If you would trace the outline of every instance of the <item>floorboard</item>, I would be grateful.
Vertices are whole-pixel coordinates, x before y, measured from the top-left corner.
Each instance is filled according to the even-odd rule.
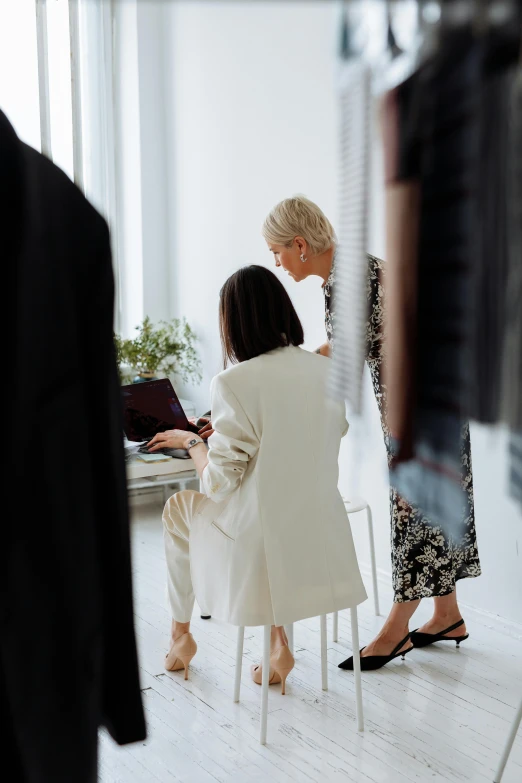
[[[213,621],[201,621],[197,608],[192,628],[200,649],[191,666],[189,680],[185,683],[182,673],[166,673],[163,668],[170,623],[165,590],[165,573],[160,505],[152,502],[134,508],[132,529],[136,620],[143,698],[148,728],[148,740],[121,748],[101,731],[99,779],[102,783],[193,783],[266,781],[270,783],[336,783],[341,780],[356,783],[484,783],[492,781],[505,737],[522,693],[522,642],[476,621],[468,622],[470,637],[457,652],[453,645],[440,645],[416,651],[380,671],[363,674],[365,733],[356,732],[353,675],[336,667],[352,650],[349,611],[339,615],[339,642],[333,644],[329,617],[328,671],[329,692],[321,691],[319,618],[315,618],[295,625],[296,666],[289,679],[285,697],[275,687],[270,689],[267,746],[259,746],[260,688],[250,680],[249,669],[261,656],[261,629],[247,629],[245,635],[241,703],[232,703],[236,630]],[[369,642],[384,620],[373,615],[371,600],[358,608],[361,644]],[[502,783],[522,782],[522,736],[518,736]],[[415,616],[419,626],[430,614],[430,602],[425,601]],[[388,610],[392,599],[384,588],[381,597],[382,612]]]

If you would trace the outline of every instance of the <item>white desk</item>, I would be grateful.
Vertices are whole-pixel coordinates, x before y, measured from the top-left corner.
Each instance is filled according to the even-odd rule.
[[[179,474],[189,472],[194,475],[196,473],[194,464],[191,459],[173,459],[163,462],[153,462],[149,463],[141,461],[137,457],[133,456],[126,464],[127,479],[128,481],[153,477],[161,477],[172,478]]]
[[[192,459],[171,459],[164,462],[146,463],[133,456],[126,462],[127,484],[128,490],[150,489],[162,487],[165,496],[165,488],[174,485],[181,485],[180,489],[185,489],[188,484],[199,479]]]

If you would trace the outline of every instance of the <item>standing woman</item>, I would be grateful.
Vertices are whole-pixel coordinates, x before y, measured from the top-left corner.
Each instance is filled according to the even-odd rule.
[[[380,633],[361,653],[361,665],[364,670],[380,668],[394,658],[412,649],[443,640],[463,640],[469,636],[457,602],[456,583],[459,579],[479,576],[481,572],[476,540],[469,426],[463,427],[462,444],[463,483],[468,499],[463,540],[457,542],[449,539],[418,510],[410,505],[394,488],[390,486],[392,573],[394,593],[393,607]],[[336,238],[332,225],[318,206],[304,197],[287,198],[275,206],[266,219],[263,228],[263,235],[278,267],[283,268],[297,283],[314,274],[323,279],[327,341],[316,352],[329,356],[335,333],[334,299]],[[380,413],[383,432],[389,462],[391,457],[389,432],[386,422],[387,396],[381,377],[383,351],[385,262],[368,254],[369,272],[368,285],[367,360]],[[422,598],[434,597],[434,615],[424,626],[413,633],[409,633],[409,622]],[[340,664],[340,668],[353,669],[352,657]]]

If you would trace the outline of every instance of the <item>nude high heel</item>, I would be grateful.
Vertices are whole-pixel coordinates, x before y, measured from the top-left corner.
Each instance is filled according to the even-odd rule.
[[[188,680],[188,670],[190,662],[197,652],[197,645],[191,633],[189,632],[179,637],[172,645],[169,652],[166,656],[165,663],[165,669],[169,671],[178,671],[184,668],[185,674],[184,679]]]
[[[285,695],[286,680],[288,675],[294,667],[295,663],[294,657],[290,651],[288,645],[282,645],[270,655],[270,674],[269,685],[281,683],[281,694]],[[251,670],[251,675],[254,682],[260,686],[262,683],[262,665],[254,665]]]

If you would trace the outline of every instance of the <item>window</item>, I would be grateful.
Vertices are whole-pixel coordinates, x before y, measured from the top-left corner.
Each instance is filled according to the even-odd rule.
[[[34,0],[18,0],[14,3],[3,3],[0,7],[0,106],[10,120],[18,134],[27,143],[40,151],[40,138],[37,49]]]
[[[114,229],[116,211],[115,196],[112,49],[112,14],[110,2],[91,2],[87,0],[17,0],[0,6],[0,105],[22,140],[46,154],[73,179]],[[117,233],[112,229],[115,275],[117,287],[116,312],[116,329],[120,322],[118,256],[114,238]]]

